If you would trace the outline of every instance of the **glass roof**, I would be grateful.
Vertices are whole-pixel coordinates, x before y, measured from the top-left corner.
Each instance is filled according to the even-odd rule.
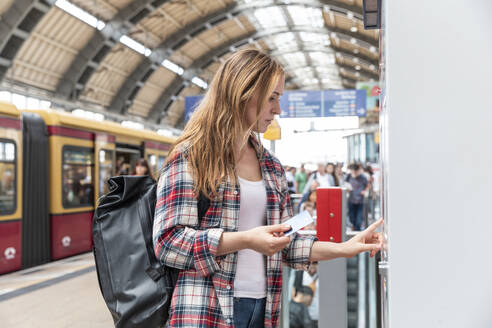
[[[297,5],[290,5],[292,6],[287,6],[287,10],[295,24],[300,26],[304,25],[308,25],[314,27],[324,27],[324,22],[321,10],[317,8],[306,7]]]
[[[325,26],[322,9],[300,5],[289,5],[286,0],[280,7],[275,1],[242,1],[245,3],[266,6],[255,10],[247,14],[259,32],[274,28],[285,28],[285,32],[274,34],[264,39],[273,54],[283,65],[287,73],[298,86],[303,89],[336,88],[342,88],[342,82],[335,59],[335,53],[331,47],[329,31],[319,33],[319,29]],[[289,22],[306,30],[297,32],[290,30]]]
[[[288,53],[284,55],[279,56],[279,59],[282,64],[287,68],[288,67],[293,67],[306,66],[307,68],[307,63],[305,55],[301,52],[297,52],[293,53]]]
[[[254,11],[254,15],[258,22],[262,28],[266,29],[274,27],[282,27],[287,26],[287,23],[280,7],[267,7],[265,8],[261,8]]]

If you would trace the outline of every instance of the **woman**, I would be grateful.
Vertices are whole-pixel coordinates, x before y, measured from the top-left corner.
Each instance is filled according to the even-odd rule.
[[[302,203],[300,207],[300,211],[308,210],[311,216],[316,216],[316,201],[317,197],[316,193],[316,189],[310,191],[306,201]]]
[[[326,166],[326,172],[328,175],[330,182],[331,186],[340,186],[340,184],[337,176],[335,173],[335,164],[331,163],[328,163]]]
[[[181,270],[172,297],[168,327],[278,327],[280,298],[282,285],[282,261],[297,269],[308,269],[310,262],[354,255],[362,251],[371,251],[373,256],[380,248],[380,237],[375,232],[376,224],[344,244],[336,244],[316,241],[315,237],[295,235],[292,239],[282,234],[291,228],[280,223],[293,216],[285,173],[279,161],[261,146],[257,133],[264,133],[276,114],[280,114],[279,97],[283,94],[284,74],[282,67],[267,55],[255,50],[244,50],[236,53],[223,62],[214,77],[206,94],[171,151],[159,180],[154,225],[154,248],[157,257],[162,263]],[[210,207],[203,218],[197,218],[197,198],[200,193],[210,198]]]
[[[142,176],[147,175],[153,178],[151,170],[148,163],[145,159],[141,158],[136,162],[135,166],[135,170],[134,168],[132,175]]]

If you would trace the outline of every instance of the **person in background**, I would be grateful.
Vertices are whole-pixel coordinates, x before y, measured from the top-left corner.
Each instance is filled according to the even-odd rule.
[[[303,271],[299,270],[295,272],[294,285],[294,296],[297,292],[302,286],[308,286],[313,292],[313,296],[312,301],[310,305],[308,305],[309,314],[313,322],[313,328],[318,328],[319,308],[319,292],[318,294],[319,286],[318,263],[312,263],[307,271]]]
[[[328,163],[326,166],[326,170],[327,174],[331,184],[332,182],[332,186],[340,186],[339,180],[336,174],[335,173],[335,164],[331,163]]]
[[[5,196],[10,196],[14,194],[14,180],[15,182],[13,171],[12,169],[7,169],[3,172],[2,177],[0,183],[0,195]]]
[[[122,174],[120,174],[122,167],[125,162],[125,158],[122,156],[121,156],[116,160],[115,171],[117,176]]]
[[[307,210],[310,214],[312,216],[316,216],[316,201],[317,197],[316,193],[316,189],[314,189],[310,191],[306,201],[300,204],[300,211],[302,211]]]
[[[129,163],[125,162],[123,163],[122,163],[117,174],[118,175],[129,175],[130,173],[130,168],[131,168]]]
[[[136,162],[135,167],[133,171],[132,175],[142,176],[147,175],[151,177],[153,180],[153,177],[148,163],[145,159],[141,158]]]
[[[293,167],[285,166],[285,173],[287,181],[288,188],[289,194],[293,194],[296,193],[296,183],[294,175],[295,175],[295,167]]]
[[[332,176],[326,173],[325,165],[319,162],[317,171],[314,171],[309,177],[305,187],[303,193],[299,206],[300,211],[301,204],[307,200],[309,196],[310,191],[315,190],[319,187],[330,187],[334,186],[334,182]]]
[[[361,165],[356,163],[352,163],[349,167],[351,173],[347,176],[346,180],[350,185],[350,190],[348,202],[349,218],[350,222],[353,226],[353,230],[360,231],[363,223],[364,203],[364,198],[368,191],[369,185],[367,178],[362,174],[363,170]]]
[[[302,211],[302,206],[307,200],[308,202],[309,197],[313,191],[317,191],[315,190],[321,185],[317,182],[319,181],[313,181],[313,182],[311,185],[309,190],[305,193],[303,195],[300,201],[298,208],[299,212]],[[315,204],[314,205],[315,207]]]
[[[302,193],[304,189],[307,182],[307,176],[306,171],[304,167],[304,164],[302,164],[299,170],[295,175],[295,179],[297,184],[297,193]]]
[[[363,169],[363,173],[367,180],[369,185],[367,193],[365,198],[364,213],[364,217],[369,219],[369,215],[370,213],[373,220],[372,216],[372,212],[374,205],[374,192],[373,188],[374,184],[373,171],[371,166],[370,163],[366,163],[366,165]]]
[[[337,163],[336,167],[335,168],[335,175],[337,178],[339,183],[338,186],[342,187],[345,175],[343,171],[343,163]]]
[[[314,182],[317,182],[319,187],[329,187],[334,186],[334,182],[332,176],[327,174],[326,171],[325,166],[323,163],[319,163],[317,171],[316,171],[312,174],[311,175],[303,191],[303,194],[309,193]]]
[[[289,310],[289,324],[290,328],[313,328],[313,322],[311,318],[309,313],[308,306],[311,305],[313,297],[313,291],[310,287],[306,286],[302,286],[296,290],[296,293],[293,297],[290,303]]]
[[[294,176],[294,187],[293,192],[294,194],[297,193],[297,182],[295,181],[295,177],[297,170],[297,168],[295,167],[291,167],[290,169],[290,173],[291,171],[293,178]]]

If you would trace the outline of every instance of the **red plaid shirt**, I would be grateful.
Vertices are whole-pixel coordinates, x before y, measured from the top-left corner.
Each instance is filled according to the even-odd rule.
[[[237,231],[240,211],[240,188],[227,181],[218,186],[218,196],[212,200],[205,216],[200,221],[197,216],[197,199],[193,192],[193,179],[188,169],[187,151],[184,149],[173,157],[165,167],[158,184],[153,236],[156,256],[165,265],[180,269],[177,284],[172,297],[169,320],[166,327],[215,327],[233,328],[233,284],[236,270],[237,252],[221,256],[216,256],[217,248],[223,231],[232,232]],[[296,269],[307,269],[312,245],[316,237],[296,235],[287,247],[281,252],[267,258],[267,294],[265,314],[265,328],[278,327],[282,281],[282,261]],[[267,225],[278,224],[290,218],[293,214],[284,170],[279,161],[266,150],[262,150],[255,138],[251,137],[251,141],[256,149],[267,194]]]

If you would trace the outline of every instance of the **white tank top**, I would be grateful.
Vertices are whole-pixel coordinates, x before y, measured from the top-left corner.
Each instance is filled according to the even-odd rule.
[[[265,256],[262,254],[250,249],[245,249],[238,252],[237,268],[234,283],[234,297],[253,298],[262,298],[266,297],[266,267]],[[238,177],[240,188],[240,216],[238,226],[238,231],[245,231],[266,224],[266,212],[267,198],[265,186],[263,180],[259,181],[250,181]]]

